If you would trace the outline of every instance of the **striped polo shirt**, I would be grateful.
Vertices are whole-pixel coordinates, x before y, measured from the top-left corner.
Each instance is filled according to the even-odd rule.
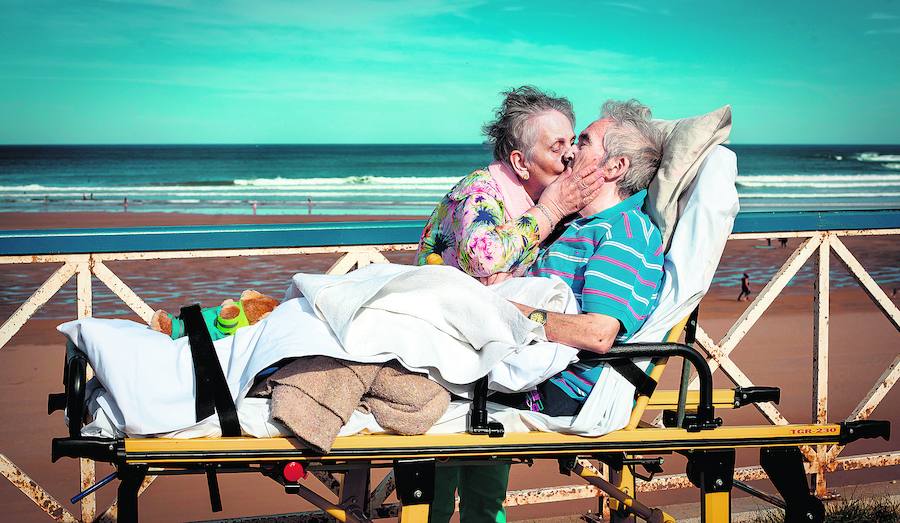
[[[660,232],[642,209],[647,192],[643,190],[610,208],[590,216],[575,219],[554,243],[542,251],[529,273],[533,276],[556,276],[564,280],[572,289],[583,312],[604,314],[618,319],[621,325],[617,341],[624,341],[631,337],[643,324],[656,304],[663,274],[663,251]],[[551,380],[575,399],[586,398],[603,367],[594,368],[581,364],[576,364]]]

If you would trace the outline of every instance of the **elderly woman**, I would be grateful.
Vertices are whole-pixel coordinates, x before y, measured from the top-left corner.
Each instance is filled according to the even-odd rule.
[[[537,257],[539,245],[548,237],[562,218],[578,211],[599,193],[602,181],[596,171],[599,158],[590,151],[575,157],[574,113],[568,100],[551,96],[527,85],[504,93],[505,98],[493,121],[485,125],[483,130],[493,147],[494,162],[485,169],[476,170],[456,184],[438,205],[425,228],[418,246],[417,264],[444,264],[457,267],[488,285],[510,276],[522,276]],[[505,498],[510,466],[504,465],[441,467],[437,469],[431,521],[447,522],[454,512],[454,493],[459,489],[462,522],[506,522],[506,515],[502,503]]]
[[[573,161],[575,149],[574,114],[569,100],[550,96],[532,87],[526,86],[504,92],[505,98],[493,121],[482,128],[493,148],[494,161],[485,169],[479,169],[460,180],[440,202],[426,225],[418,246],[417,264],[444,264],[454,266],[486,283],[492,283],[506,275],[521,276],[536,258],[539,244],[547,238],[562,218],[579,210],[597,194],[601,181],[595,173],[598,158],[589,154],[582,155]]]

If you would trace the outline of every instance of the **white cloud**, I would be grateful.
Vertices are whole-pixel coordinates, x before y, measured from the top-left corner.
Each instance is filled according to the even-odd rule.
[[[868,36],[876,35],[895,34],[900,34],[900,27],[893,27],[895,28],[879,29],[874,29],[866,31],[864,34]]]
[[[604,5],[643,14],[656,14],[666,16],[670,16],[671,12],[668,8],[652,9],[636,3],[626,2],[611,1],[609,2],[604,2]]]

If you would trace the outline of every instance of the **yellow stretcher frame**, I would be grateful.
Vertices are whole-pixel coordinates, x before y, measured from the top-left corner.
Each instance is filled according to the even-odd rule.
[[[844,444],[860,438],[889,437],[889,422],[867,421],[819,425],[815,424],[720,426],[721,420],[712,417],[714,408],[735,408],[754,401],[778,400],[777,390],[711,389],[711,374],[705,360],[689,346],[675,343],[688,321],[688,317],[671,331],[665,345],[690,358],[701,378],[701,391],[657,391],[637,396],[629,423],[624,429],[596,437],[540,432],[497,434],[482,433],[406,436],[380,434],[339,437],[327,455],[315,454],[292,438],[250,438],[244,437],[185,439],[141,438],[107,439],[81,437],[80,427],[70,428],[70,437],[53,439],[52,459],[81,456],[115,464],[119,480],[119,518],[124,521],[138,520],[138,490],[147,473],[158,475],[191,473],[207,475],[213,509],[221,509],[216,473],[253,472],[264,474],[284,485],[286,492],[297,494],[337,520],[349,522],[367,522],[377,511],[368,506],[370,468],[393,467],[402,523],[426,523],[433,494],[435,467],[463,463],[556,459],[562,472],[576,474],[608,494],[613,522],[631,521],[632,516],[654,523],[675,522],[671,516],[636,500],[635,478],[639,464],[651,472],[658,471],[658,462],[645,456],[678,452],[688,457],[688,477],[700,490],[702,523],[723,523],[731,520],[730,492],[733,485],[734,455],[737,448],[760,447],[761,463],[784,500],[787,521],[822,521],[825,512],[820,501],[809,493],[799,445]],[[338,502],[327,501],[293,477],[287,478],[286,465],[345,474]],[[86,361],[67,363],[65,396],[53,400],[71,409],[83,401],[83,371]],[[680,427],[640,427],[640,418],[647,409],[671,411],[679,408],[688,418],[680,419]],[[610,467],[611,481],[601,478],[594,469],[584,467],[577,458],[597,459]],[[657,383],[667,365],[668,357],[654,357],[650,377]],[[610,351],[628,356],[628,345]],[[690,328],[686,341],[692,342]]]

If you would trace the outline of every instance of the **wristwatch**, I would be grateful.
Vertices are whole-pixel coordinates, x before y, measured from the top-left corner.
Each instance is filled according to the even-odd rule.
[[[546,310],[540,309],[535,309],[527,315],[528,319],[533,321],[542,325],[546,325],[548,318],[548,314]]]

